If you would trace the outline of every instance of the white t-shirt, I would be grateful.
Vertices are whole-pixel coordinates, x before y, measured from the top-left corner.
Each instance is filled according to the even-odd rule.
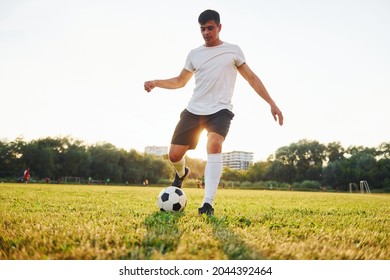
[[[217,112],[223,109],[227,109],[232,111],[233,106],[231,102],[235,85],[237,74],[237,68],[245,62],[245,58],[243,53],[239,46],[223,42],[222,44],[214,47],[209,47],[201,46],[195,49],[191,50],[187,57],[184,68],[189,71],[194,73],[195,77],[195,86],[193,94],[186,109],[190,112],[197,115],[209,115]]]

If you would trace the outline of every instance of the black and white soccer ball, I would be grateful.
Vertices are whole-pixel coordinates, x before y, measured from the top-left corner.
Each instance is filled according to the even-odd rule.
[[[187,202],[187,199],[185,193],[180,188],[173,186],[169,186],[161,191],[158,196],[157,200],[157,204],[159,208],[161,211],[172,212],[176,212],[183,211],[186,206]]]

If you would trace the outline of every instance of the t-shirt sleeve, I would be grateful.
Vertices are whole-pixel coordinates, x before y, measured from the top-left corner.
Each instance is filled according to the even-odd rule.
[[[238,67],[242,65],[244,62],[245,64],[245,57],[243,52],[239,46],[237,46],[235,62],[235,66]]]
[[[185,63],[184,68],[185,69],[191,72],[194,72],[195,70],[191,60],[191,51],[187,56]]]

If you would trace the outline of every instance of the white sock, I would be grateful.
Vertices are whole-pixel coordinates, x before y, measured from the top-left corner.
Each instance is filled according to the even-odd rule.
[[[185,174],[185,157],[183,157],[180,161],[176,162],[171,162],[177,173],[180,178],[184,176]]]
[[[208,154],[207,163],[206,162],[205,173],[205,194],[203,204],[206,203],[210,203],[208,204],[213,205],[213,203],[221,176],[222,175],[223,167],[222,154],[220,153],[218,154]]]

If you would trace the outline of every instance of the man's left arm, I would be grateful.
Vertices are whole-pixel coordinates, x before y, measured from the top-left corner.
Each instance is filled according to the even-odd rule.
[[[271,108],[271,112],[275,120],[279,122],[279,125],[283,125],[283,115],[282,113],[268,92],[260,79],[250,68],[246,63],[243,63],[237,68],[239,72],[255,91],[257,94],[269,104]]]

